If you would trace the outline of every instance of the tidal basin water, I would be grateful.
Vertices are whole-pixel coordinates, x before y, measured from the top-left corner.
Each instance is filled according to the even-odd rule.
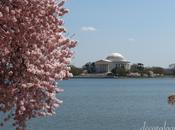
[[[153,126],[154,127],[158,126],[161,127],[166,123],[167,127],[175,127],[175,106],[172,106],[167,103],[167,97],[175,91],[175,78],[163,78],[161,79],[73,79],[65,81],[61,81],[59,84],[65,90],[64,93],[58,95],[64,102],[62,106],[56,111],[57,113],[55,116],[44,119],[34,119],[28,123],[28,130],[142,130],[145,123],[149,127]],[[2,130],[14,130],[11,126],[7,124]]]

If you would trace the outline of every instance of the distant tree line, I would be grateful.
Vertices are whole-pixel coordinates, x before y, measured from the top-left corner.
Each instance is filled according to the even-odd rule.
[[[111,72],[106,75],[113,76],[127,76],[132,73],[136,73],[140,75],[141,77],[147,75],[147,76],[151,76],[151,74],[164,75],[170,75],[175,76],[175,64],[172,64],[168,67],[170,68],[157,67],[159,66],[151,67],[144,67],[144,64],[140,63],[136,63],[138,64],[133,64],[131,65],[129,70],[127,70],[124,68],[117,68],[117,67],[113,69],[112,70]],[[84,74],[89,73],[96,73],[96,69],[95,64],[94,62],[88,62],[82,67],[77,67],[73,65],[70,65],[71,69],[71,72],[74,76],[81,75],[83,72]]]
[[[111,71],[113,75],[118,76],[127,76],[129,74],[133,74],[131,73],[139,74],[140,77],[145,76],[146,76],[150,77],[152,73],[153,74],[162,75],[167,75],[166,71],[167,70],[161,67],[143,67],[145,66],[141,63],[137,63],[139,64],[135,64],[131,65],[130,70],[126,70],[123,68],[115,68]]]

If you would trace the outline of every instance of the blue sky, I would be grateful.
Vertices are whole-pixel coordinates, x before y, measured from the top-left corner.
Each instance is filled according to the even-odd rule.
[[[78,46],[74,49],[75,55],[72,64],[77,66],[81,66],[89,61],[95,61],[104,58],[111,53],[116,52],[120,53],[128,59],[132,63],[136,63],[140,62],[148,66],[157,66],[168,67],[168,65],[175,62],[175,7],[174,9],[175,1],[173,0],[67,0],[66,6],[72,11],[64,17],[65,21],[65,25],[70,34],[76,33],[75,39],[79,41]]]

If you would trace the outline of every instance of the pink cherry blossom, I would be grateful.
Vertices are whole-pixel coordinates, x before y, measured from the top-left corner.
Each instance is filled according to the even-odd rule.
[[[70,49],[76,46],[77,41],[68,38],[64,36],[65,31],[63,18],[62,20],[61,17],[70,10],[63,7],[65,0],[60,0],[59,4],[54,0],[0,0],[0,112],[3,112],[8,115],[4,118],[0,124],[0,127],[3,127],[5,122],[9,121],[10,119],[14,119],[13,126],[18,130],[26,130],[26,123],[29,119],[42,116],[50,116],[55,114],[55,109],[61,105],[62,101],[56,98],[57,93],[63,92],[63,89],[59,88],[56,81],[66,79],[71,76],[69,65],[73,54]]]

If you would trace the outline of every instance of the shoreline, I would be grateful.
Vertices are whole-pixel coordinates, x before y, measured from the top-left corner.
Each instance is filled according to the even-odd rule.
[[[156,77],[129,77],[125,76],[127,77],[117,76],[119,77],[115,76],[100,76],[92,75],[94,76],[90,75],[92,76],[85,75],[83,76],[74,76],[70,78],[73,79],[158,79],[171,78],[175,78],[174,76],[164,76],[160,77],[162,76]]]

